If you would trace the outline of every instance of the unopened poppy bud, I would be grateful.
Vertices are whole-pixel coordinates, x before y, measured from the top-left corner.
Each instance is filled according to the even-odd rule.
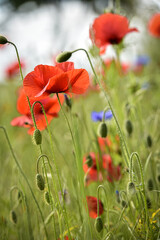
[[[42,137],[41,133],[39,129],[36,129],[33,134],[33,140],[34,144],[39,145],[42,143]]]
[[[152,147],[152,139],[150,135],[148,135],[146,141],[148,147]]]
[[[125,127],[127,132],[129,136],[132,134],[133,130],[133,126],[131,121],[130,120],[126,120]]]
[[[41,174],[37,174],[36,177],[36,184],[39,190],[43,191],[45,187],[45,182],[43,176]]]
[[[95,223],[95,227],[98,232],[101,232],[103,228],[103,223],[101,217],[100,216],[96,218]]]
[[[16,224],[17,222],[17,216],[14,210],[11,210],[10,213],[10,219],[12,223]]]
[[[65,93],[64,98],[65,96],[65,102],[67,106],[67,108],[68,106],[70,110],[72,106],[72,103],[71,98],[69,98]]]
[[[56,58],[56,62],[60,63],[63,62],[67,61],[71,56],[72,54],[72,52],[68,52],[67,51],[60,53]]]
[[[50,195],[48,191],[47,190],[44,194],[44,199],[47,204],[50,205],[51,203]]]
[[[122,199],[121,204],[123,208],[127,208],[128,206],[127,202],[124,200],[123,201]]]
[[[93,165],[93,161],[91,156],[89,154],[86,158],[86,162],[85,162],[89,168],[90,167]]]
[[[0,36],[0,44],[6,44],[8,41],[4,36]]]
[[[146,199],[147,203],[147,208],[150,209],[152,205],[151,202],[152,201],[148,198]]]
[[[147,185],[149,191],[152,191],[154,188],[152,179],[149,179]]]
[[[101,122],[99,125],[98,130],[98,135],[103,138],[106,138],[107,136],[108,131],[107,126],[105,122]]]
[[[133,182],[129,182],[127,188],[128,194],[133,195],[136,193],[135,184]]]

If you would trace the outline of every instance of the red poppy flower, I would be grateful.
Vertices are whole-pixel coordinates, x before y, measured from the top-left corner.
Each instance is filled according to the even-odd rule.
[[[97,214],[97,198],[92,196],[86,196],[87,202],[89,213],[89,215],[90,217],[95,219],[95,217],[96,219],[98,215]],[[103,205],[100,199],[99,202],[99,215],[102,215],[103,211]]]
[[[98,141],[101,151],[104,151],[102,152],[106,151],[106,148],[107,146],[110,151],[111,149],[111,147],[113,143],[112,142],[109,136],[105,138],[98,137]]]
[[[69,240],[69,237],[67,236],[64,237],[65,240]],[[58,240],[61,240],[61,238],[58,238]],[[73,238],[73,240],[74,240],[74,239]]]
[[[6,68],[5,72],[7,77],[10,78],[14,77],[15,75],[19,73],[20,69],[19,71],[19,63],[17,62],[15,62],[13,63]],[[21,67],[24,68],[25,66],[25,65],[22,61],[21,63]]]
[[[17,109],[20,114],[22,114],[22,116],[15,118],[11,121],[11,125],[14,126],[22,126],[28,128],[29,128],[28,134],[33,134],[34,130],[34,125],[32,120],[30,111],[26,96],[23,88],[22,90],[21,88],[20,93],[17,103]],[[58,116],[58,113],[60,109],[60,107],[56,96],[52,96],[54,97],[48,97],[44,99],[36,98],[30,98],[31,107],[35,101],[40,101],[43,105],[47,118],[49,124],[53,118]],[[40,104],[37,103],[34,108],[34,113],[36,121],[37,127],[40,130],[44,130],[47,126],[43,112]],[[62,95],[61,94],[60,99],[60,100],[62,104],[64,100],[64,96]]]
[[[40,65],[36,66],[33,72],[29,73],[25,78],[23,83],[26,94],[30,97],[48,96],[49,94],[54,93],[72,93],[81,94],[85,92],[89,85],[89,77],[88,72],[84,69],[74,69],[74,63],[70,62],[63,62],[65,63],[61,63],[54,65],[56,66]]]
[[[119,44],[121,41],[125,36],[127,34],[134,31],[139,31],[135,28],[129,28],[129,24],[127,18],[123,16],[116,14],[108,13],[106,13],[99,16],[99,17],[95,19],[93,24],[91,28],[90,29],[90,37],[92,41],[97,47],[102,48],[106,47],[109,44]]]
[[[160,13],[156,13],[158,14],[153,15],[149,22],[148,27],[149,31],[151,34],[152,35],[155,37],[160,38]]]
[[[103,181],[104,178],[111,182],[119,180],[121,176],[121,170],[119,164],[118,166],[114,166],[111,156],[108,154],[103,154],[102,157],[102,162],[99,156],[92,152],[89,154],[92,159],[93,163],[91,167],[88,167],[88,166],[86,162],[86,155],[83,159],[83,169],[86,174],[86,185],[88,185],[92,182],[97,181]],[[99,173],[98,173],[96,161],[96,157],[97,158],[99,165]]]

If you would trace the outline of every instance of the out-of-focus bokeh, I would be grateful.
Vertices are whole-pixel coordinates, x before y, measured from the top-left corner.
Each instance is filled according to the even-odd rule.
[[[142,54],[147,54],[148,48],[146,51],[149,34],[146,29],[147,22],[152,14],[160,10],[160,1],[156,0],[144,0],[140,1],[124,0],[119,1],[103,0],[98,1],[94,0],[69,1],[47,0],[37,0],[33,1],[23,0],[0,0],[0,34],[6,36],[8,39],[16,44],[19,50],[20,56],[25,66],[25,73],[32,70],[36,64],[54,64],[55,56],[60,52],[66,50],[72,50],[83,47],[88,49],[91,43],[89,37],[89,26],[98,15],[115,7],[120,9],[120,13],[127,15],[130,20],[130,25],[139,29],[139,33],[134,33],[126,37],[127,47],[121,57],[125,61],[134,61],[137,55]],[[15,52],[12,46],[8,46],[0,49],[0,82],[4,81],[7,77],[7,68],[13,65],[16,60]],[[85,67],[89,72],[90,70],[89,65],[83,53],[78,53],[73,56],[71,60],[76,60],[77,67]],[[109,56],[113,54],[110,46],[107,52]]]

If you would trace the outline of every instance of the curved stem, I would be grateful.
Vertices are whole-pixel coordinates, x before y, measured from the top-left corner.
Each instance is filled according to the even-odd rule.
[[[124,137],[122,133],[121,128],[119,124],[119,122],[114,111],[111,103],[108,96],[101,83],[95,71],[92,63],[88,53],[85,49],[81,48],[77,49],[71,52],[73,53],[81,50],[85,52],[89,61],[91,67],[94,74],[96,78],[97,82],[99,85],[104,94],[107,101],[110,109],[111,109],[113,116],[117,126],[121,141],[122,141],[122,146],[125,150],[125,152],[124,152],[127,156],[127,158],[125,158],[126,164],[128,166],[129,166],[129,162],[130,156]]]
[[[105,115],[108,109],[109,110],[111,108],[107,107],[106,107],[103,112],[103,116],[102,121],[105,122]]]
[[[16,164],[20,172],[28,186],[28,187],[35,202],[39,212],[42,220],[45,233],[47,239],[48,239],[48,235],[44,222],[44,218],[40,207],[36,198],[29,182],[19,163],[15,155],[11,144],[6,130],[3,126],[0,126],[1,129],[3,129],[4,133],[10,149],[11,153]]]
[[[133,162],[132,164],[133,160],[133,157],[136,156],[136,160],[137,159],[140,171],[141,178],[142,188],[142,194],[145,208],[146,220],[148,228],[149,228],[149,220],[148,213],[147,204],[145,192],[145,186],[144,181],[143,170],[141,162],[139,156],[137,152],[133,152],[130,157],[130,176],[131,174],[130,178],[132,179],[132,174],[133,170],[132,172],[133,166]]]
[[[71,239],[71,236],[69,226],[67,214],[65,205],[65,201],[63,191],[61,182],[59,172],[58,167],[55,160],[55,156],[54,152],[53,145],[52,137],[50,129],[48,122],[47,116],[46,115],[45,110],[42,103],[39,101],[37,101],[33,103],[31,111],[32,111],[34,117],[34,113],[33,112],[35,104],[39,103],[41,105],[43,113],[45,117],[46,122],[49,135],[51,148],[52,153],[55,167],[56,171],[56,174],[57,176],[60,189],[63,201],[64,211],[65,214],[64,215],[67,226],[69,238]],[[53,181],[54,186],[56,190],[57,195],[57,199],[59,199],[58,195],[58,191],[57,187],[55,183],[55,181]],[[59,206],[61,207],[60,203],[59,201]]]
[[[107,201],[107,218],[108,230],[108,232],[110,227],[109,226],[109,208],[108,204],[109,206],[108,201],[107,194],[106,190],[103,185],[99,185],[97,189],[97,215],[99,218],[99,196],[100,192],[99,194],[101,188],[102,189],[104,190]]]

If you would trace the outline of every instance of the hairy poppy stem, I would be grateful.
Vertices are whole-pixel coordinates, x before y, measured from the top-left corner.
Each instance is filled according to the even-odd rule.
[[[49,240],[48,235],[44,221],[44,218],[40,207],[36,198],[29,182],[19,163],[16,157],[11,144],[6,130],[3,126],[0,126],[1,129],[3,129],[4,133],[10,149],[11,153],[16,164],[20,172],[27,184],[34,200],[36,204],[40,214],[42,220],[45,233],[47,240],[48,238]]]
[[[133,177],[132,175],[133,173],[133,157],[135,156],[138,162],[139,167],[140,171],[141,178],[142,188],[142,192],[143,200],[145,209],[145,213],[146,217],[145,215],[146,218],[147,228],[149,228],[149,220],[148,213],[147,204],[145,190],[145,185],[144,181],[143,170],[141,162],[139,156],[137,152],[133,152],[130,157],[130,171],[129,169],[130,174],[130,178],[132,181]]]
[[[29,212],[29,209],[26,196],[25,195],[19,188],[18,186],[13,186],[10,190],[10,203],[11,205],[12,203],[12,192],[15,190],[19,191],[17,192],[20,193],[22,198],[23,198],[26,208],[27,212],[27,216],[28,228],[30,239],[30,240],[34,240],[33,233],[31,225],[31,220]],[[11,210],[12,208],[13,210],[12,205],[10,206]]]
[[[123,135],[122,132],[119,122],[114,111],[111,103],[107,94],[98,78],[98,77],[95,71],[89,55],[87,51],[85,49],[81,48],[79,49],[75,49],[77,50],[72,51],[72,53],[79,51],[81,51],[81,50],[85,52],[89,61],[91,67],[94,74],[96,78],[97,82],[99,85],[104,94],[107,101],[110,109],[111,109],[113,116],[117,126],[120,137],[122,144],[122,148],[124,148],[125,152],[124,150],[124,155],[127,155],[127,158],[125,158],[126,164],[128,167],[129,165],[130,155],[128,149],[128,148]]]
[[[106,107],[103,112],[103,116],[102,121],[105,122],[105,115],[108,110],[110,110],[110,108],[108,107]]]
[[[50,139],[51,149],[53,157],[55,167],[57,176],[58,178],[58,182],[59,184],[62,197],[64,206],[64,214],[65,212],[64,216],[67,226],[69,237],[71,240],[71,236],[69,226],[67,214],[65,205],[65,201],[63,192],[62,185],[60,178],[58,167],[55,160],[55,156],[54,152],[53,145],[52,137],[50,129],[47,118],[45,111],[45,110],[42,103],[39,101],[37,101],[33,103],[31,111],[32,111],[34,117],[34,113],[33,112],[35,104],[39,103],[41,105],[43,113],[45,117],[46,122],[49,135]],[[57,199],[59,203],[60,208],[61,206],[59,200],[58,194],[58,190],[54,180],[53,181],[54,187],[56,191],[57,195]],[[40,145],[40,150],[42,155],[42,150]]]
[[[99,185],[97,189],[97,215],[99,218],[99,196],[100,192],[99,194],[100,190],[100,189],[104,189],[102,190],[106,193],[105,194],[107,201],[107,218],[108,230],[108,232],[110,227],[109,226],[109,206],[108,201],[107,194],[106,190],[103,185]]]

